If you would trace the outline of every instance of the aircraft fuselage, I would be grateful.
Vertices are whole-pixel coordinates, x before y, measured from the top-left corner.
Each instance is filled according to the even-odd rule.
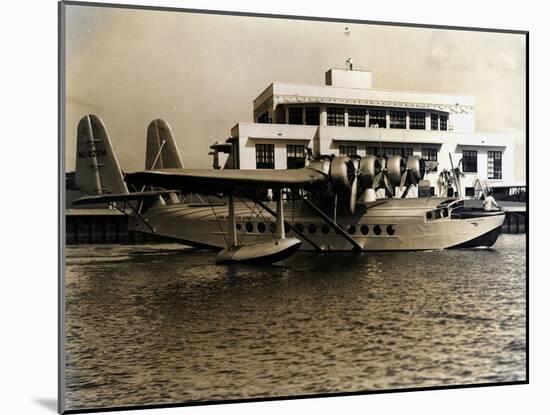
[[[349,251],[359,246],[362,251],[435,250],[459,247],[492,246],[496,240],[505,217],[503,211],[487,212],[480,210],[464,208],[458,199],[429,197],[425,198],[387,199],[370,203],[357,209],[355,214],[337,214],[335,222],[356,244],[343,237],[340,231],[331,226],[301,201],[285,202],[284,207],[287,234],[303,240],[300,250]],[[175,204],[156,204],[141,215],[148,225],[139,220],[133,221],[132,230],[149,233],[169,237],[190,245],[220,249],[226,247],[228,211],[227,206],[177,203]],[[241,245],[274,239],[275,217],[251,201],[235,202],[237,241]],[[270,202],[267,206],[275,210],[275,202]]]

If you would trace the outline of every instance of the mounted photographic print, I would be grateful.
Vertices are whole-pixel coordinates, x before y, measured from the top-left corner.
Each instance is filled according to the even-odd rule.
[[[250,14],[60,2],[60,377],[59,412],[149,408],[208,403],[527,383],[527,69],[528,32]]]

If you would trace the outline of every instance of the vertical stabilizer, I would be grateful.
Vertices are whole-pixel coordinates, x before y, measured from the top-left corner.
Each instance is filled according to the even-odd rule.
[[[156,119],[150,123],[147,130],[146,159],[145,170],[172,168],[183,168],[183,163],[177,146],[174,140],[170,126],[163,119]]]
[[[77,143],[76,164],[75,183],[79,190],[88,194],[129,193],[118,161],[115,153],[112,147],[104,124],[97,116],[89,114],[83,117],[80,121],[77,128]]]

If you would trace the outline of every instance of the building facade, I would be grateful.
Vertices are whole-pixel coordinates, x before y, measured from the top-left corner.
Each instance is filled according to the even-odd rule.
[[[276,82],[268,86],[253,102],[254,123],[240,122],[231,129],[231,153],[226,162],[225,168],[256,169],[282,169],[303,167],[307,163],[305,155],[360,155],[373,154],[379,156],[404,155],[416,155],[438,163],[437,170],[426,175],[435,196],[442,192],[440,173],[460,165],[463,175],[460,185],[462,195],[472,195],[477,178],[496,188],[514,181],[514,139],[508,134],[477,132],[475,126],[475,100],[474,96],[372,89],[372,72],[334,68],[326,72],[326,85],[307,85]]]

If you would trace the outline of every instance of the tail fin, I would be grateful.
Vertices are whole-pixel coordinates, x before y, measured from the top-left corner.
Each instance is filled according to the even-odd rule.
[[[94,115],[89,114],[83,117],[80,121],[77,128],[77,145],[75,183],[79,190],[89,194],[129,193],[126,184],[123,179],[123,175],[115,153],[112,147],[104,124],[101,119]]]
[[[163,119],[155,119],[149,125],[147,131],[146,157],[145,170],[168,168],[183,168],[183,163],[177,146],[174,140],[170,126]]]

